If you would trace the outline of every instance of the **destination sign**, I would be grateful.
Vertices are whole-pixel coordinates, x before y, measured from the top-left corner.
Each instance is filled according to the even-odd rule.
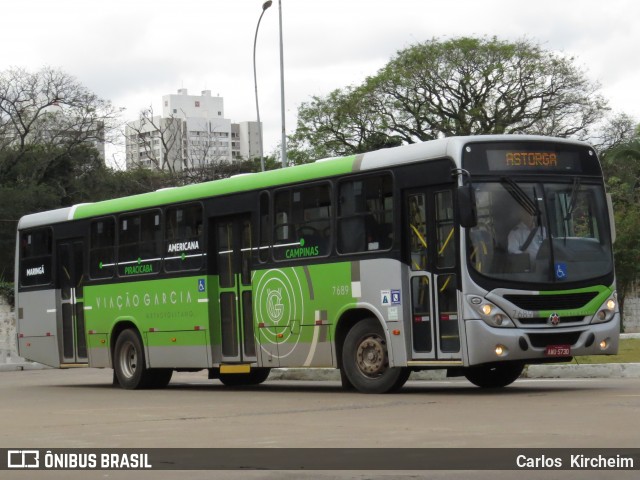
[[[572,151],[523,150],[507,149],[490,149],[486,151],[487,159],[487,166],[490,171],[510,171],[514,170],[525,171],[534,171],[576,172],[580,171],[580,157],[578,152]]]

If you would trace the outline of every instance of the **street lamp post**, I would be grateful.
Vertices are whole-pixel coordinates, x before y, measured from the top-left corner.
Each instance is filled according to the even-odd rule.
[[[263,138],[262,127],[260,117],[258,97],[257,75],[256,70],[256,49],[258,32],[261,20],[265,12],[272,4],[272,0],[268,0],[262,4],[262,10],[257,25],[254,39],[253,58],[254,79],[256,108],[259,137],[259,145],[261,165],[261,171],[265,171],[265,166],[263,150]]]
[[[285,127],[285,104],[284,81],[283,51],[282,11],[281,0],[278,0],[279,10],[279,25],[280,47],[280,62],[281,84],[281,106],[282,140],[282,151],[281,156],[283,168],[287,166],[286,134]]]

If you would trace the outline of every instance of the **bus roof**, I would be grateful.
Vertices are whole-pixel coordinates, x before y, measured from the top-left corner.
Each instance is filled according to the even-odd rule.
[[[224,179],[179,187],[161,189],[154,192],[68,207],[24,216],[19,221],[18,230],[76,219],[87,218],[134,210],[190,201],[233,193],[247,191],[347,174],[352,172],[363,171],[416,162],[447,157],[455,159],[459,157],[464,145],[469,142],[526,141],[552,141],[565,143],[586,144],[572,140],[540,136],[520,135],[484,135],[451,137],[374,151],[352,156],[323,159],[313,163],[259,173],[240,175]]]

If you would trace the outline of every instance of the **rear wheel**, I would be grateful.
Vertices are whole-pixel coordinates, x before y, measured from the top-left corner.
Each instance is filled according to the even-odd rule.
[[[465,370],[464,375],[470,382],[479,387],[486,388],[502,388],[514,382],[521,374],[524,368],[524,364],[519,362],[501,362],[492,364],[470,367]]]
[[[153,375],[150,370],[146,368],[144,351],[141,340],[137,332],[132,329],[128,329],[121,332],[116,341],[114,352],[114,366],[115,376],[120,386],[126,389],[137,389],[146,388],[152,383]]]
[[[382,328],[377,320],[373,318],[367,318],[357,323],[347,334],[343,348],[342,367],[344,375],[351,385],[361,392],[366,393],[385,393],[398,390],[402,387],[408,378],[410,373],[409,369],[389,366],[389,360],[386,339]]]
[[[270,372],[270,368],[254,368],[247,374],[240,374],[236,373],[226,374],[220,374],[219,379],[225,386],[248,386],[262,384],[268,377]]]

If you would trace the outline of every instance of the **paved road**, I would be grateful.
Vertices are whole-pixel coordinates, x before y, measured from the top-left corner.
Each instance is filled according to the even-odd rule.
[[[637,448],[640,444],[640,382],[636,379],[522,379],[500,392],[483,391],[460,379],[445,381],[410,381],[400,393],[392,395],[366,395],[342,391],[337,382],[269,381],[262,386],[243,390],[224,387],[219,382],[207,380],[204,373],[177,373],[167,389],[158,391],[127,391],[111,387],[111,370],[80,369],[76,370],[37,370],[0,373],[0,407],[3,415],[0,442],[2,448],[69,448],[240,447],[498,447],[582,448],[593,447]],[[330,472],[317,472],[311,476],[302,476],[298,473],[230,472],[186,472],[185,478],[398,478],[390,472],[337,474]],[[93,478],[178,478],[175,472],[99,472]],[[562,478],[633,478],[633,472],[600,472],[592,477],[585,471],[574,477],[564,471]],[[90,478],[77,472],[40,472],[48,478]],[[513,478],[514,472],[495,472],[486,477],[480,471],[473,478]],[[428,478],[471,478],[472,471],[453,477],[447,472],[434,472]],[[538,472],[526,478],[558,478],[558,472]],[[426,478],[424,472],[406,473],[407,478]],[[25,478],[12,471],[12,478]]]

